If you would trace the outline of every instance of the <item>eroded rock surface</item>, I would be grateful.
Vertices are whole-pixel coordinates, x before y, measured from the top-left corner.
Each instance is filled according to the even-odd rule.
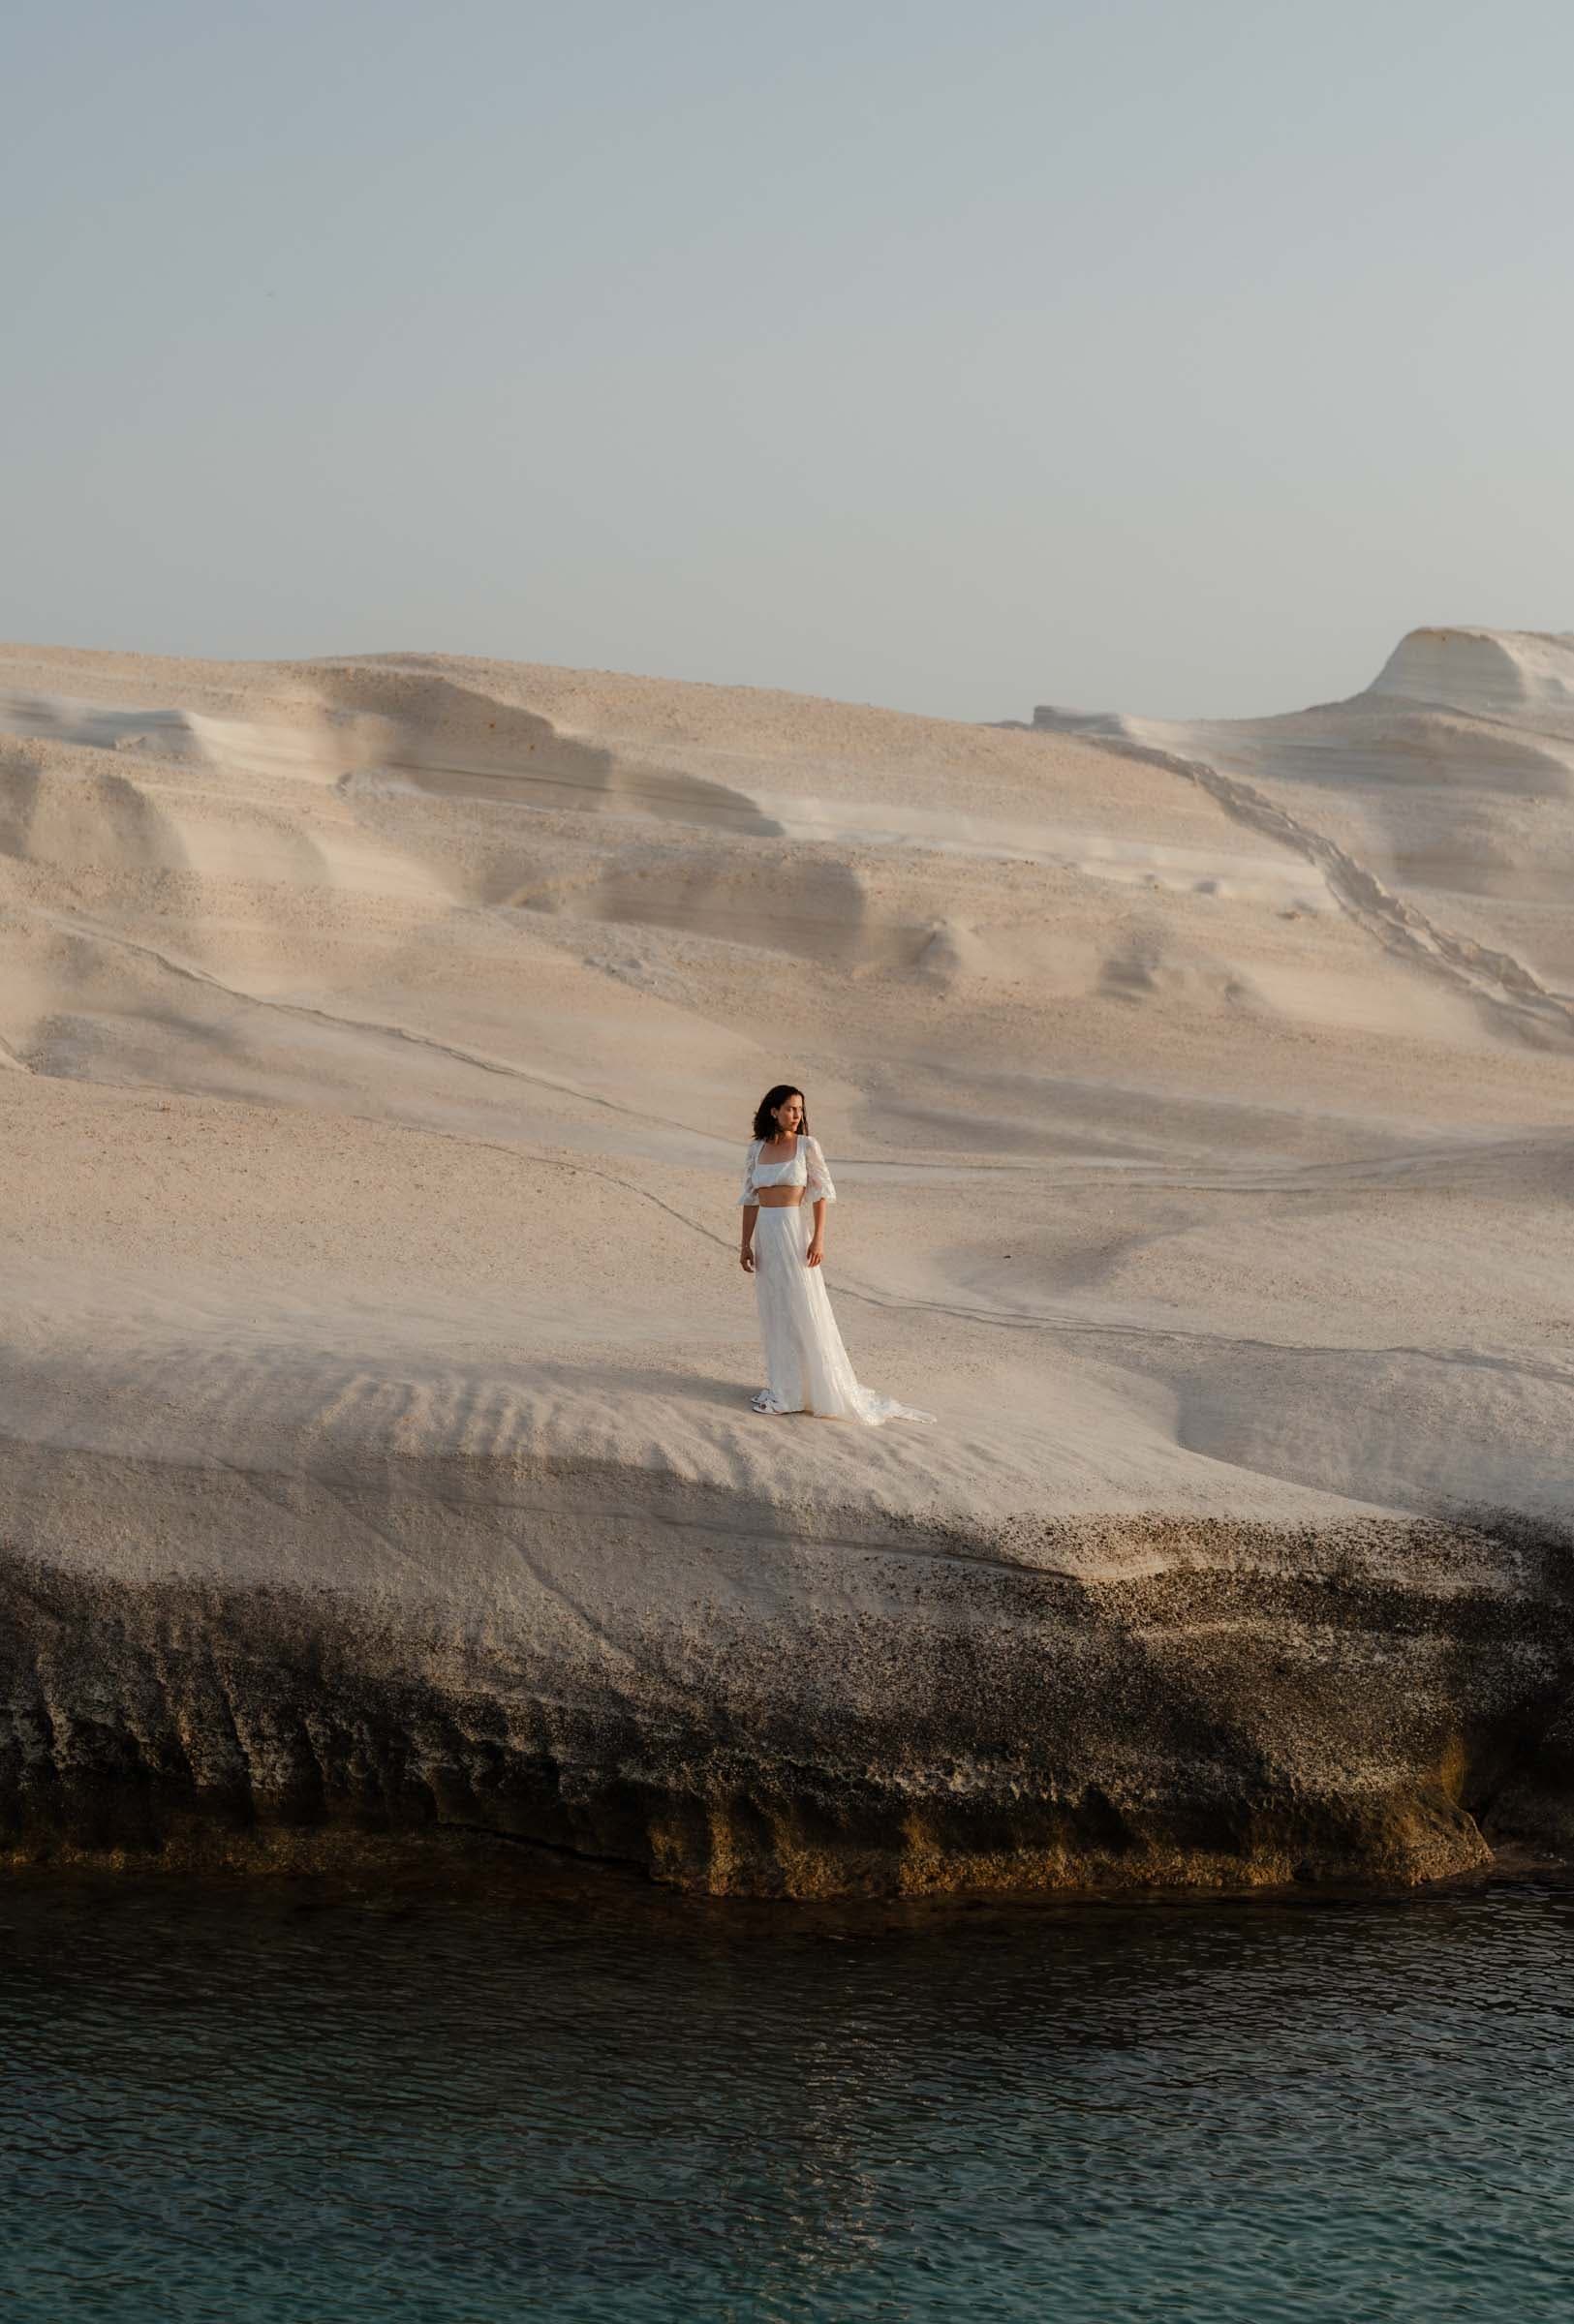
[[[1567,1753],[1556,1744],[1574,1663],[1569,1543],[1511,1518],[1450,1526],[1372,1515],[1292,1525],[1206,1516],[976,1523],[834,1500],[765,1503],[719,1481],[514,1453],[403,1456],[319,1433],[294,1467],[256,1468],[256,1445],[225,1446],[215,1425],[206,1454],[7,1444],[0,1471],[6,1524],[0,1822],[17,1853],[181,1848],[195,1819],[243,1840],[282,1827],[395,1831],[457,1825],[632,1860],[665,1880],[719,1893],[815,1895],[1079,1885],[1228,1886],[1284,1881],[1427,1880],[1480,1868],[1501,1836],[1560,1844],[1568,1819]]]
[[[1562,1848],[1573,1795],[1568,1446],[1574,1399],[1574,959],[1558,866],[1574,862],[1564,641],[1423,632],[1366,696],[1284,720],[1181,730],[1059,717],[1060,732],[983,730],[778,695],[436,658],[224,668],[15,649],[0,661],[0,1839],[10,1854],[269,1852],[280,1835],[474,1829],[621,1857],[699,1890],[777,1894],[1435,1879],[1479,1869],[1501,1841]],[[758,1343],[733,1204],[753,1105],[777,1079],[799,1083],[837,1178],[826,1281],[860,1376],[939,1419],[874,1431],[753,1415]]]

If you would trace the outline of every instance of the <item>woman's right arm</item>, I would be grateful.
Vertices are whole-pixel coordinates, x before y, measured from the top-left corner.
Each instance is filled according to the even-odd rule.
[[[741,1236],[740,1264],[745,1271],[754,1271],[752,1244],[757,1214],[757,1197],[754,1177],[754,1167],[760,1142],[756,1141],[750,1146],[744,1177],[743,1191],[739,1199],[741,1209]]]

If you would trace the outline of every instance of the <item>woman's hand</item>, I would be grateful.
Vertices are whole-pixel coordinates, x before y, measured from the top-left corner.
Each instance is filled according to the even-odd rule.
[[[755,1271],[755,1258],[751,1247],[746,1245],[740,1252],[740,1265],[746,1273]]]
[[[811,1240],[806,1256],[806,1264],[812,1267],[821,1265],[823,1257],[823,1242],[821,1238],[817,1235]]]

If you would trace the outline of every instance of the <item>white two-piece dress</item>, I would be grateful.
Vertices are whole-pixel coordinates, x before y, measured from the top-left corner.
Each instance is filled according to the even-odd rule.
[[[774,1163],[760,1161],[761,1139],[751,1143],[739,1206],[757,1209],[754,1241],[756,1289],[766,1361],[767,1386],[754,1400],[755,1410],[776,1414],[802,1413],[877,1424],[895,1419],[929,1421],[936,1417],[861,1387],[854,1374],[832,1311],[820,1269],[806,1262],[814,1225],[813,1203],[838,1199],[818,1143],[810,1135],[799,1133],[790,1159]],[[757,1188],[777,1185],[805,1187],[803,1202],[790,1206],[759,1206]]]

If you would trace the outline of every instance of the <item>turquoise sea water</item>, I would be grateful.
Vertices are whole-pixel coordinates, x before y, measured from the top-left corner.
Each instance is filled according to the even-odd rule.
[[[614,1877],[571,1874],[547,1887],[457,1897],[283,1882],[203,1886],[26,1881],[0,1888],[0,2310],[10,2322],[460,2324],[508,2319],[1156,2319],[1176,2320],[1559,2319],[1574,2314],[1574,2120],[1570,2100],[1574,1896],[1544,1886],[1391,1903],[816,1914],[693,1906]]]

